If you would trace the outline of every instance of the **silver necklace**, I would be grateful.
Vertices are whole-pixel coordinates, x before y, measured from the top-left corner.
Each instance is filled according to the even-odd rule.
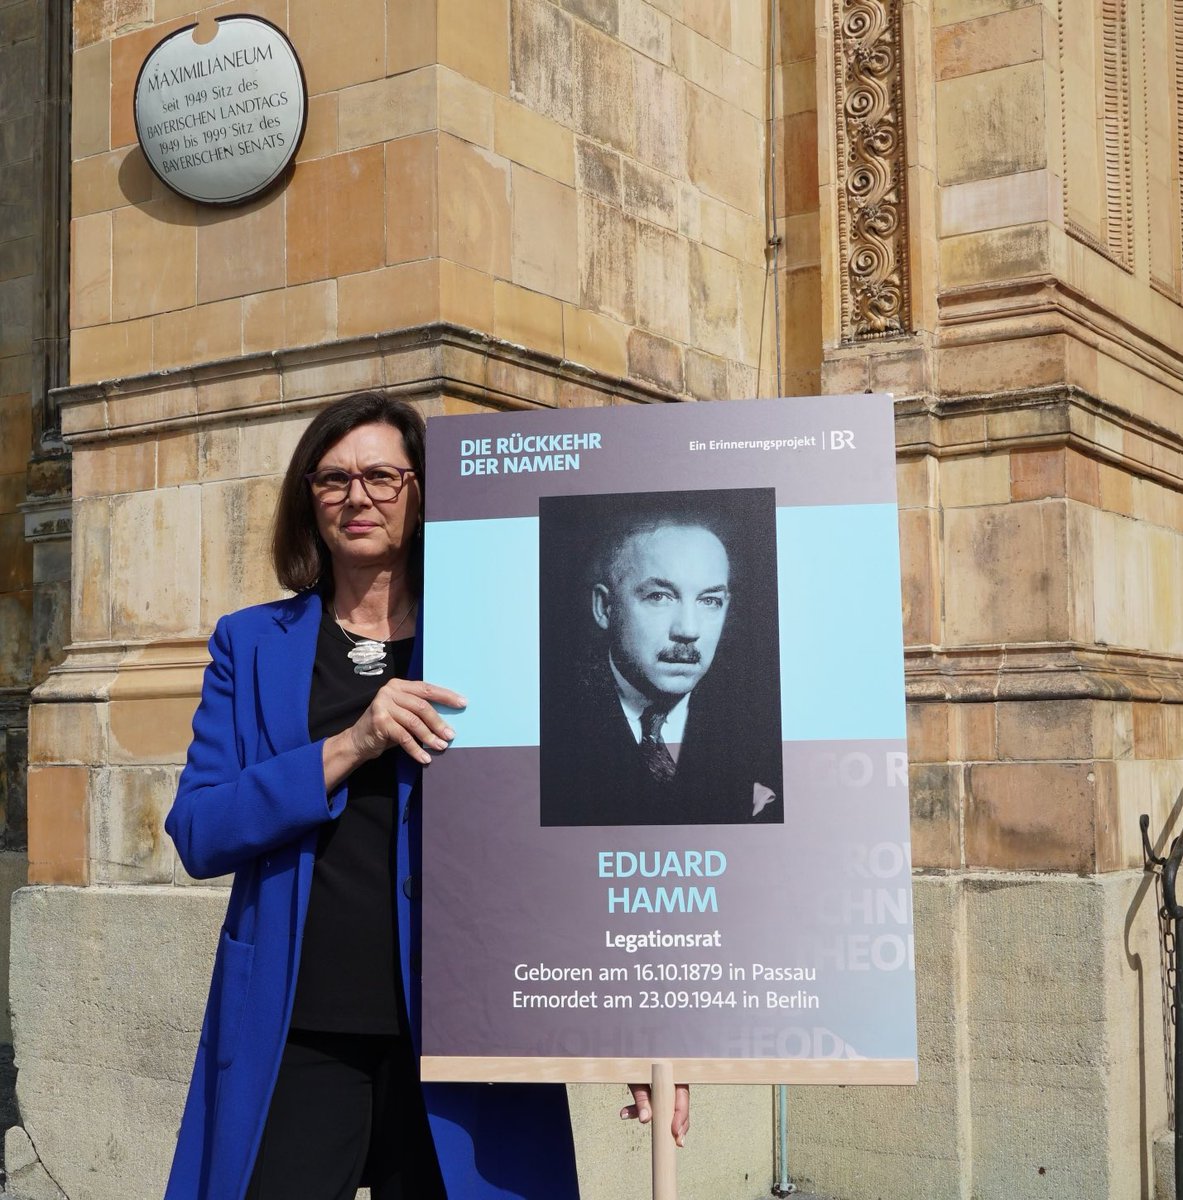
[[[334,605],[333,616],[340,630],[352,645],[346,656],[353,662],[354,673],[360,676],[374,676],[382,674],[385,670],[387,650],[384,642],[368,638],[356,639],[347,631],[341,622]],[[415,603],[413,598],[402,616],[392,629],[392,639],[409,615]]]

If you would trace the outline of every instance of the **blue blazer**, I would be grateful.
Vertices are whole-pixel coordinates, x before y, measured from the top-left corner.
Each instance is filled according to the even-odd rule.
[[[348,790],[342,785],[325,801],[321,742],[310,741],[306,717],[321,614],[320,598],[311,592],[224,616],[214,631],[187,763],[165,826],[188,873],[199,879],[234,873],[191,1083],[164,1200],[242,1200],[266,1119],[290,1020],[319,827],[342,814]],[[559,1085],[431,1084],[423,1086],[429,1121],[449,1197],[465,1200],[577,1200],[578,1189],[565,1089]],[[419,767],[402,754],[397,777],[397,879],[418,877],[420,857]],[[420,922],[415,887],[396,888],[402,977],[416,1054],[420,1044],[420,991],[417,973]],[[417,634],[410,675],[421,676],[421,628]]]

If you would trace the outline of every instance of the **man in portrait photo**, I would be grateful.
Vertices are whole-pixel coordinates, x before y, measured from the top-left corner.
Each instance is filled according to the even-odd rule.
[[[715,491],[547,498],[540,503],[541,635],[540,821],[544,825],[722,824],[783,821],[776,599],[775,510],[771,488]]]

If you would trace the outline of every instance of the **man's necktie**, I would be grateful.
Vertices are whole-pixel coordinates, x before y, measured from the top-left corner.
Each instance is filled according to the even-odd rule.
[[[651,704],[641,714],[641,726],[642,738],[640,744],[641,751],[649,773],[656,782],[667,785],[673,780],[676,770],[676,765],[661,735],[661,729],[669,710]]]

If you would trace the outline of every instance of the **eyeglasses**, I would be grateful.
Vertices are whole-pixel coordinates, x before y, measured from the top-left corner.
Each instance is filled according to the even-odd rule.
[[[360,472],[351,472],[335,468],[326,468],[305,475],[315,499],[325,505],[343,504],[349,496],[353,480],[360,480],[364,490],[373,502],[389,502],[397,499],[403,488],[407,476],[415,473],[413,468],[400,467],[386,464],[376,464]]]

